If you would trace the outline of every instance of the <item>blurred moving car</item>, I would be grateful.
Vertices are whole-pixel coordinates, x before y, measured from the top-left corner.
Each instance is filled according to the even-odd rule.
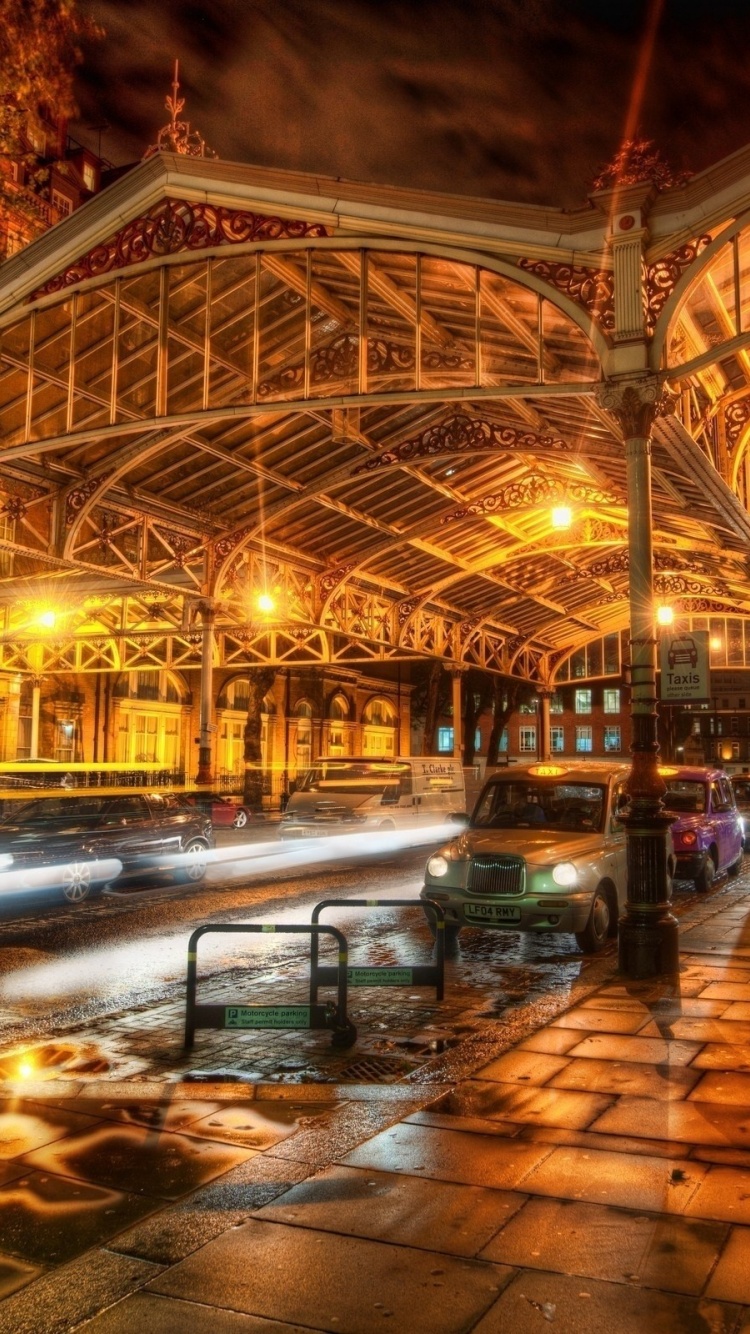
[[[253,819],[262,819],[263,815],[255,812],[241,801],[240,797],[211,792],[196,791],[185,794],[185,800],[210,818],[214,826],[225,827],[243,828]]]
[[[57,889],[70,903],[79,903],[111,880],[168,870],[178,882],[197,883],[205,877],[208,849],[215,845],[210,819],[168,792],[125,795],[91,794],[57,795],[14,804],[14,809],[0,820],[0,869],[5,879],[2,890]]]
[[[692,880],[697,891],[706,892],[718,874],[738,875],[743,863],[744,832],[742,820],[736,805],[733,787],[728,776],[719,769],[663,766],[660,771],[668,789],[662,800],[668,812],[674,813],[677,817],[671,828],[674,857],[672,872],[676,880]]]
[[[540,763],[494,774],[482,789],[466,830],[428,859],[421,898],[439,901],[446,911],[446,941],[455,940],[464,925],[545,933],[573,932],[583,952],[598,952],[616,932],[619,911],[626,897],[625,832],[618,815],[626,801],[624,785],[630,767],[622,764],[571,764]]]
[[[730,779],[735,798],[736,805],[743,823],[743,851],[750,851],[750,773],[734,775]]]
[[[449,756],[376,759],[366,757],[322,758],[302,777],[290,799],[280,825],[281,839],[317,837],[335,834],[414,827],[421,824],[438,823],[465,812],[466,796],[462,763]]]

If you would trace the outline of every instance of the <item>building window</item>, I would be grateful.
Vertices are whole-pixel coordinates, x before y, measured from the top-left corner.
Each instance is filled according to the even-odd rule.
[[[579,714],[591,713],[592,709],[592,692],[590,688],[584,689],[578,688],[575,692],[575,712]]]
[[[611,714],[619,714],[621,707],[621,693],[619,689],[615,688],[605,688],[603,692],[603,707],[604,713]]]
[[[82,175],[85,188],[90,192],[94,192],[96,188],[96,172],[94,166],[89,162],[84,162]]]
[[[730,722],[730,736],[740,736],[740,721],[738,716],[732,716]]]
[[[498,749],[499,753],[503,753],[507,754],[509,746],[509,736],[507,728],[502,732]]]
[[[52,204],[62,218],[69,216],[72,210],[72,202],[69,197],[53,189],[52,196]]]
[[[518,710],[520,714],[532,714],[537,712],[538,703],[538,699],[536,696],[532,699],[520,704]]]
[[[583,753],[592,753],[592,730],[591,726],[580,726],[576,728],[576,752]]]
[[[552,752],[560,752],[564,751],[564,728],[561,726],[552,726],[550,729],[550,744]]]
[[[440,727],[438,730],[438,752],[442,754],[453,753],[453,737],[454,731],[453,727]]]
[[[557,691],[556,693],[552,695],[550,702],[550,713],[557,714],[563,713],[564,709],[564,705],[562,697]]]
[[[522,726],[519,731],[519,748],[521,753],[536,753],[537,744],[536,741],[536,726]]]
[[[620,726],[609,725],[604,727],[604,747],[605,753],[621,751],[621,730]]]
[[[478,726],[475,730],[474,739],[474,749],[475,753],[481,752],[482,742],[481,730]]]

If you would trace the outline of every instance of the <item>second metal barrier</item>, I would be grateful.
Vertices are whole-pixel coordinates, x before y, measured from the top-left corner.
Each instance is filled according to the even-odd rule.
[[[412,899],[401,900],[387,899],[333,899],[319,902],[313,910],[311,921],[314,928],[323,910],[333,907],[390,909],[394,908],[431,911],[436,919],[436,958],[434,964],[408,964],[389,966],[351,966],[347,968],[347,982],[350,987],[379,986],[435,986],[437,1001],[444,999],[445,939],[445,911],[438,902]],[[314,935],[311,941],[310,1000],[312,1006],[318,1001],[318,988],[337,985],[337,969],[319,963],[317,939]]]

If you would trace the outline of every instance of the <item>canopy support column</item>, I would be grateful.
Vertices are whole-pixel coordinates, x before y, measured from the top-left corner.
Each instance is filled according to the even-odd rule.
[[[214,610],[212,604],[204,603],[201,608],[202,622],[202,643],[200,693],[200,725],[198,770],[195,781],[200,784],[211,784],[213,780],[212,749],[213,736],[215,729],[213,723],[213,668],[214,646]]]
[[[551,713],[550,708],[553,691],[548,689],[541,689],[536,692],[540,703],[540,734],[539,757],[542,762],[548,762],[551,757]]]
[[[623,817],[627,842],[627,899],[625,912],[619,923],[619,961],[621,971],[629,978],[640,979],[677,974],[679,967],[678,923],[670,911],[670,887],[667,864],[670,818],[660,800],[666,789],[658,768],[656,668],[657,643],[654,626],[650,431],[658,409],[661,392],[658,376],[641,375],[606,383],[601,390],[601,404],[615,417],[623,431],[627,470],[630,607],[632,766],[626,786],[631,802]]]

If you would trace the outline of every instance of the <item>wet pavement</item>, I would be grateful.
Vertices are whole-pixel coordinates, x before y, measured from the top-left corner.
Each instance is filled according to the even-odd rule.
[[[57,1334],[74,1328],[104,1334],[296,1330],[438,1332],[623,1331],[750,1333],[750,874],[701,899],[681,896],[682,965],[679,992],[617,979],[614,953],[584,961],[567,937],[532,938],[467,931],[447,970],[445,1003],[426,988],[366,988],[351,994],[359,1040],[349,1051],[335,1051],[326,1032],[202,1032],[191,1055],[181,1052],[182,981],[169,982],[170,959],[144,1008],[118,1008],[109,991],[78,1023],[54,1022],[48,1004],[23,1021],[44,1031],[0,1050],[4,1098],[0,1131],[0,1334]],[[285,1003],[305,996],[305,967],[281,937],[255,949],[247,1003]],[[369,963],[432,957],[425,925],[363,925],[345,908],[344,929]],[[186,934],[204,900],[158,903],[124,919],[159,951]],[[204,969],[202,991],[211,1000],[248,983],[248,959],[239,966],[223,944]],[[358,894],[371,885],[394,896],[413,880],[418,859],[358,871]],[[301,920],[301,905],[331,893],[331,874],[325,888],[273,885],[262,904]],[[211,912],[240,915],[245,908],[219,887]],[[105,949],[121,916],[104,904]],[[42,936],[53,957],[59,929]],[[26,986],[34,960],[14,972]],[[103,945],[94,930],[85,949]]]

